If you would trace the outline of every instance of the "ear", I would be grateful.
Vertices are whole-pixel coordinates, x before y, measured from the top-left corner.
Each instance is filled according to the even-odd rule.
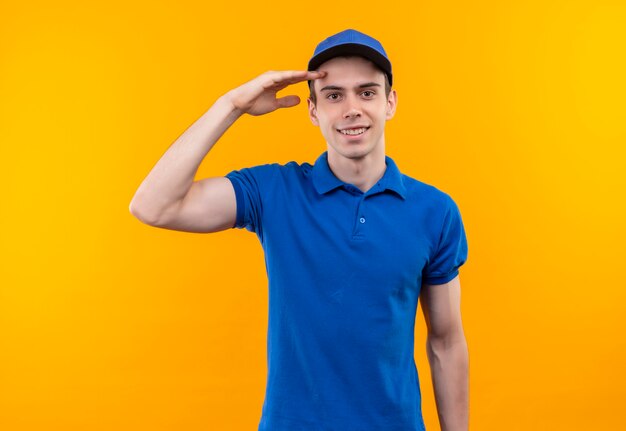
[[[395,115],[395,113],[397,105],[397,94],[395,89],[391,89],[387,102],[387,106],[386,119],[389,120]]]
[[[306,99],[308,100],[307,101],[309,116],[311,121],[315,126],[319,126],[319,122],[317,116],[316,106],[315,105],[312,101],[310,97]]]

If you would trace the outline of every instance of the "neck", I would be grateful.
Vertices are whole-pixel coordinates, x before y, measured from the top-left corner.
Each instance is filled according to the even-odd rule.
[[[328,163],[333,174],[343,182],[352,184],[358,188],[364,193],[368,191],[385,173],[386,167],[384,145],[377,145],[372,152],[361,158],[351,158],[343,157],[335,151],[328,151]]]

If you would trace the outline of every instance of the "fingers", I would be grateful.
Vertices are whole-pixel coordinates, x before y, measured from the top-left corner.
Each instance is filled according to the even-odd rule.
[[[320,79],[328,73],[324,71],[280,71],[276,72],[272,71],[267,73],[267,79],[268,78],[263,87],[267,89],[281,89],[293,84],[304,81]]]
[[[300,99],[298,96],[294,95],[291,95],[275,99],[279,108],[286,108],[295,106],[299,104],[300,103]]]

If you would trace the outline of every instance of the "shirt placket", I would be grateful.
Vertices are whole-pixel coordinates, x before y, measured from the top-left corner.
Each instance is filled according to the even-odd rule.
[[[361,194],[360,196],[357,196],[357,204],[355,214],[356,215],[354,220],[353,227],[352,240],[363,240],[365,237],[366,214],[365,207],[365,195]]]
[[[374,195],[380,193],[384,190],[380,182],[373,186],[367,193],[363,193],[361,190],[350,184],[346,185],[346,189],[356,198],[356,207],[354,215],[352,234],[352,240],[358,241],[360,240],[364,240],[366,236],[366,231],[368,218],[366,202],[366,198],[370,198]]]

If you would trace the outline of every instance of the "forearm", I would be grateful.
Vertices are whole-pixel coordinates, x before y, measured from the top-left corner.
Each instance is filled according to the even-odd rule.
[[[236,110],[230,101],[228,93],[219,99],[173,143],[149,173],[137,190],[130,204],[131,213],[142,213],[144,218],[155,220],[168,208],[185,197],[191,187],[198,169],[202,161],[225,131],[242,115],[240,111]]]
[[[469,374],[468,369],[469,362],[467,344],[464,336],[462,333],[447,341],[432,339],[427,340],[427,353],[429,361],[439,419],[442,431],[467,431],[469,424]]]

